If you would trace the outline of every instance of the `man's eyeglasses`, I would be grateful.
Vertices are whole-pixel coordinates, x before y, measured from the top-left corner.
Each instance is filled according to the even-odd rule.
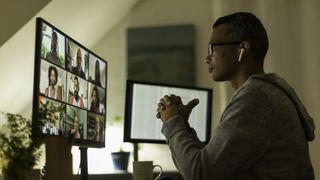
[[[211,57],[214,55],[215,49],[214,47],[216,46],[231,45],[235,44],[239,44],[244,41],[233,41],[235,42],[230,42],[214,43],[209,43],[208,46],[208,55]]]

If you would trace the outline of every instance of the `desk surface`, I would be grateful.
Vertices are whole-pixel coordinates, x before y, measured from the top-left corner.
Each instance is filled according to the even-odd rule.
[[[104,174],[93,174],[89,175],[89,180],[132,180],[132,174],[127,172],[118,172],[120,173]],[[170,177],[175,179],[176,180],[183,180],[182,176],[177,172],[164,172],[162,176],[163,177]],[[78,175],[74,175],[77,177],[78,177]],[[156,172],[155,175],[157,174]]]

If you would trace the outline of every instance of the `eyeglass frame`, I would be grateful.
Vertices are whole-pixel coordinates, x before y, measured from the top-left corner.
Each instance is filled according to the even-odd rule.
[[[228,42],[214,43],[209,43],[208,46],[208,55],[209,57],[213,57],[214,52],[213,47],[215,46],[219,46],[230,45],[239,44],[243,42],[244,41],[236,41],[232,42]]]

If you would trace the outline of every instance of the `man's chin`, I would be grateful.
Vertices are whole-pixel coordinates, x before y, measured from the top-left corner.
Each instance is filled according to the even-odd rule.
[[[212,79],[217,82],[220,82],[222,80],[219,78],[220,77],[213,74],[211,74]]]
[[[216,82],[222,82],[227,81],[229,80],[225,78],[220,76],[212,75],[212,79]]]

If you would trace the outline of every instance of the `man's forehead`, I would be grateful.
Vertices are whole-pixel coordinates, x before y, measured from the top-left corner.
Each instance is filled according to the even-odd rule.
[[[224,41],[229,40],[232,38],[230,31],[231,29],[230,25],[225,24],[221,24],[223,25],[220,25],[214,28],[213,29],[211,36],[211,42],[220,42]]]

